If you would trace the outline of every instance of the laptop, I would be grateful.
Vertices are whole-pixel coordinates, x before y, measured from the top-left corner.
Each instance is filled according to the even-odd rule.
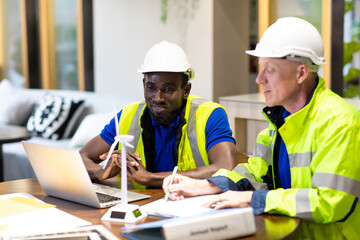
[[[64,149],[38,144],[27,141],[22,141],[22,144],[25,150],[36,176],[45,194],[59,198],[90,206],[97,208],[106,208],[121,203],[121,189],[94,183],[92,183],[79,152],[74,150]],[[131,202],[148,198],[150,197],[149,195],[128,191],[128,202]]]

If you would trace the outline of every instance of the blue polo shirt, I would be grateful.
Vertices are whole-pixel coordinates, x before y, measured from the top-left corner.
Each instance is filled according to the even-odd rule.
[[[169,127],[163,126],[153,121],[152,122],[155,132],[155,145],[156,157],[155,162],[157,166],[157,172],[163,172],[172,171],[175,165],[174,161],[175,157],[175,145],[176,129],[179,123],[180,117],[180,113],[178,116]],[[228,141],[233,142],[235,145],[235,140],[232,136],[232,132],[230,128],[226,113],[222,108],[218,108],[213,111],[208,120],[206,124],[205,132],[206,136],[206,147],[207,151],[216,144],[221,142]],[[114,142],[115,132],[115,122],[114,117],[104,128],[99,135],[110,145]],[[121,114],[122,110],[118,114],[118,119],[120,119]]]
[[[291,188],[291,178],[290,167],[289,158],[286,146],[282,138],[281,137],[281,142],[279,150],[278,169],[280,178],[281,186],[282,188],[286,189]],[[282,115],[283,122],[285,122],[285,118],[291,115],[292,114],[285,109]],[[304,108],[311,100],[315,89],[314,89],[309,96],[305,104],[302,108]]]
[[[281,137],[281,142],[279,151],[278,170],[280,178],[281,186],[283,189],[291,188],[291,180],[290,167],[289,158],[286,146],[282,138]],[[284,122],[286,117],[291,115],[285,108],[282,116]]]

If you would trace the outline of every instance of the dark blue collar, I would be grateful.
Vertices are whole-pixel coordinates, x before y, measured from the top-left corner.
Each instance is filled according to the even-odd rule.
[[[180,115],[182,114],[178,114],[178,115],[174,121],[173,121],[169,127],[170,128],[177,128],[178,125],[180,120]],[[153,120],[152,119],[152,124],[153,126],[157,126],[166,127],[158,123]]]

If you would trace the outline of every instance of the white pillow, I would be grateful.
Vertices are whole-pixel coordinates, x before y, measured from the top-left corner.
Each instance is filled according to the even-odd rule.
[[[0,83],[0,123],[4,124],[17,125],[25,125],[32,112],[34,108],[35,104],[24,92],[21,93],[18,89],[12,86],[9,80],[3,79]]]
[[[99,135],[104,126],[107,125],[114,116],[113,113],[107,113],[103,114],[90,114],[85,117],[80,124],[69,144],[69,147],[72,148],[81,147],[85,145],[89,140],[98,135]]]

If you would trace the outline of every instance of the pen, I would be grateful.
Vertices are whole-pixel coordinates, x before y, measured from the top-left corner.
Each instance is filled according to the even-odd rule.
[[[212,209],[216,207],[217,206],[223,204],[221,202],[217,202],[213,204],[209,207]]]
[[[169,186],[170,185],[171,185],[176,174],[178,169],[178,166],[175,166],[173,170],[170,182]],[[165,201],[167,201],[170,193],[170,191],[168,190],[165,195],[164,200]]]

